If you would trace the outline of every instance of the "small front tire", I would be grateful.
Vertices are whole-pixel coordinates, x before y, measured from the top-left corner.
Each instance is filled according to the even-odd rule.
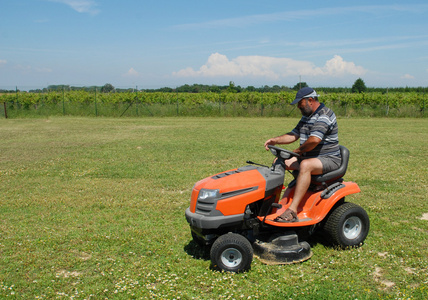
[[[253,256],[253,249],[251,243],[244,237],[238,234],[233,233],[229,233],[219,237],[213,244],[210,253],[211,260],[214,268],[220,271],[236,272],[235,273],[248,271],[251,267],[251,264]]]

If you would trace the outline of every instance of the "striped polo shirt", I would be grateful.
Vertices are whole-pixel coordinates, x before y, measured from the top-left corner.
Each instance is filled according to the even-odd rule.
[[[317,137],[322,140],[314,149],[303,154],[304,158],[309,158],[321,156],[340,156],[338,133],[338,126],[334,112],[321,103],[317,110],[309,117],[303,116],[295,128],[290,132],[300,138],[300,146],[311,136]]]

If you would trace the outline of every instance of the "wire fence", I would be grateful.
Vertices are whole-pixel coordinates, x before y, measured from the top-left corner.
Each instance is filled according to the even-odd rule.
[[[188,105],[179,103],[171,104],[153,103],[155,104],[139,103],[102,103],[80,104],[66,102],[54,104],[42,104],[27,106],[18,103],[10,102],[4,102],[0,111],[0,116],[4,118],[30,118],[35,117],[66,116],[109,117],[172,117],[177,116],[208,117],[300,117],[300,112],[295,106],[291,106],[287,103],[271,104],[245,104],[236,102],[232,103],[213,102],[193,105]],[[425,110],[413,105],[406,105],[399,107],[392,107],[385,105],[369,105],[371,104],[360,105],[331,103],[326,105],[332,109],[338,117],[426,117]]]
[[[66,91],[42,93],[30,93],[20,92],[4,94],[0,94],[0,117],[7,118],[21,118],[59,116],[124,117],[164,117],[179,116],[264,117],[300,117],[300,111],[290,104],[294,98],[296,92],[266,93],[174,93],[162,92],[150,93],[142,92],[112,93],[100,93],[95,90],[94,92]],[[332,93],[321,95],[320,101],[333,109],[338,117],[426,117],[425,109],[427,101],[425,94],[407,93],[396,93],[386,94],[376,93],[358,94]]]

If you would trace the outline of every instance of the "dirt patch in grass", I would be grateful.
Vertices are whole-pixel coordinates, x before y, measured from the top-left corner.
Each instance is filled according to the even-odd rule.
[[[57,270],[56,277],[62,277],[66,278],[71,277],[77,277],[81,275],[81,273],[75,271],[59,270],[58,272]]]
[[[394,286],[395,284],[395,283],[384,278],[383,277],[383,269],[379,267],[376,267],[373,276],[375,281],[383,285],[387,288],[390,288]]]

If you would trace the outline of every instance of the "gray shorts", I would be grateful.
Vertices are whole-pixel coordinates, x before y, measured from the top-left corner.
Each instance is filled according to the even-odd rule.
[[[341,164],[341,157],[337,156],[318,156],[317,158],[320,160],[323,166],[323,173],[326,173],[335,170],[339,168]]]

